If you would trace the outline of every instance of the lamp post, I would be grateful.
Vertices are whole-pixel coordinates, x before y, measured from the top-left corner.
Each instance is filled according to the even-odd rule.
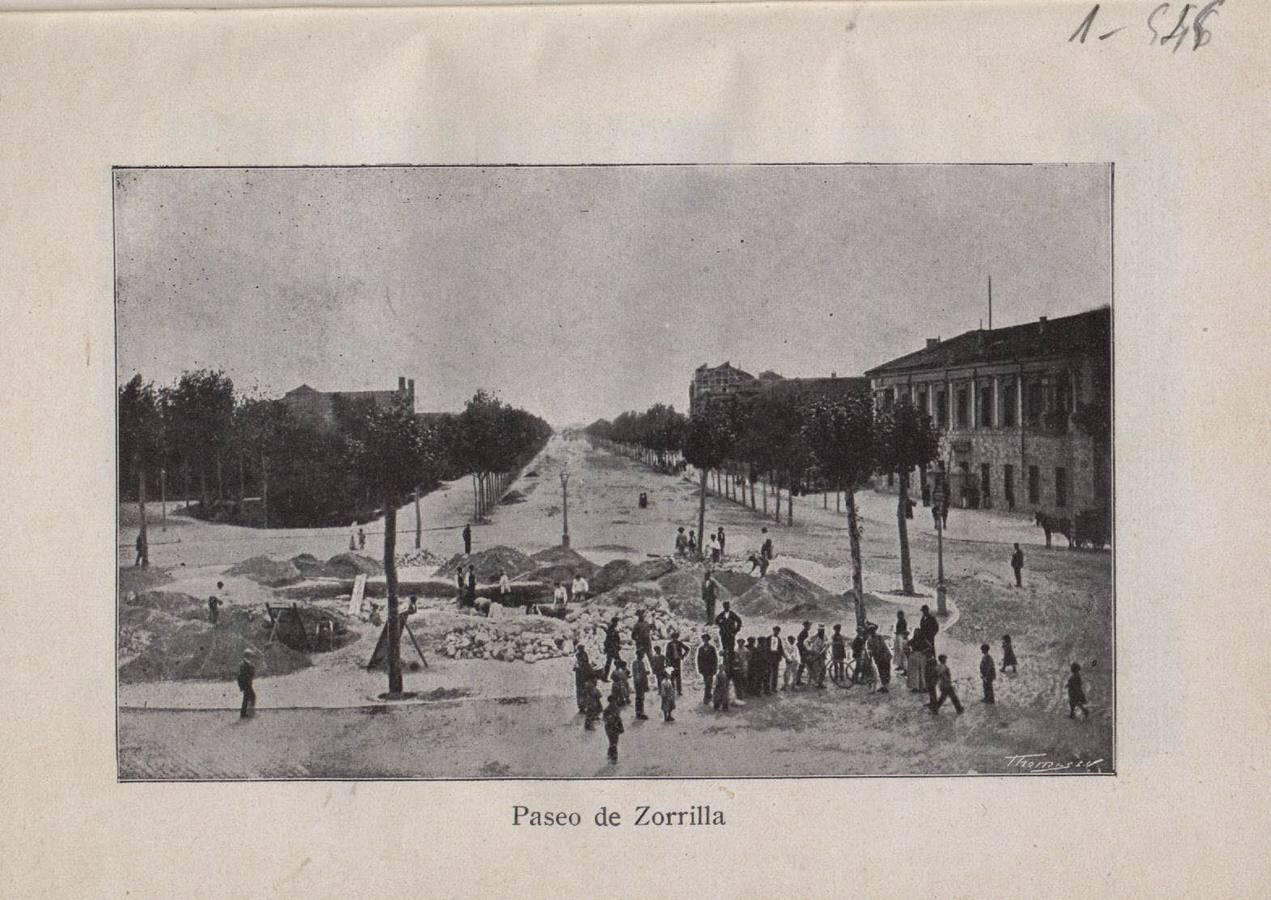
[[[567,466],[562,466],[559,476],[562,489],[562,509],[563,521],[562,546],[566,548],[570,547],[570,539],[568,521],[568,488],[569,474]]]

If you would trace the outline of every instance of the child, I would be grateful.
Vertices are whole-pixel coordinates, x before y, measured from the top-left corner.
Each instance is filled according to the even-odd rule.
[[[1080,674],[1081,666],[1075,662],[1071,664],[1071,675],[1067,682],[1067,690],[1070,709],[1069,718],[1074,718],[1076,709],[1081,708],[1084,718],[1088,718],[1089,712],[1082,678]]]
[[[672,682],[669,678],[664,678],[658,689],[661,697],[661,706],[664,716],[664,721],[668,723],[675,721],[672,714],[676,704],[676,696],[674,686]]]
[[[616,688],[603,712],[603,718],[604,728],[609,741],[608,752],[608,759],[611,764],[616,764],[618,759],[618,749],[619,737],[624,731]]]
[[[650,659],[651,668],[656,682],[656,689],[660,691],[663,683],[667,678],[667,672],[666,659],[663,654],[661,645],[656,645],[654,649],[653,653]]]
[[[729,683],[730,674],[726,663],[715,675],[713,690],[713,709],[727,711],[729,708]]]
[[[1002,640],[1002,654],[1001,671],[1005,672],[1007,668],[1012,669],[1012,672],[1017,674],[1017,659],[1014,651],[1011,636],[1008,634],[1004,634]]]
[[[982,657],[980,664],[980,673],[982,681],[983,693],[982,702],[988,704],[995,704],[994,685],[996,674],[996,667],[994,661],[990,655],[990,645],[986,643],[981,645]]]
[[[630,672],[625,661],[618,659],[614,664],[612,679],[612,697],[617,703],[619,707],[624,707],[630,704]]]
[[[836,683],[843,681],[846,657],[846,643],[841,631],[841,624],[834,624],[831,641],[832,659],[832,680]]]
[[[584,706],[583,710],[585,717],[584,730],[594,730],[594,722],[602,715],[601,694],[594,680],[588,680],[584,688]]]

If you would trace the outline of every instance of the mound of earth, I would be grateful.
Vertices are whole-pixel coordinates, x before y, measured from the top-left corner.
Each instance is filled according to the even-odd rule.
[[[664,599],[662,593],[657,584],[643,583],[628,583],[620,585],[594,597],[587,605],[622,607],[634,604],[643,605]]]
[[[590,578],[597,570],[597,565],[573,549],[560,546],[555,546],[530,555],[532,559],[542,566],[566,566],[582,573],[585,577]]]
[[[703,620],[706,611],[701,596],[702,578],[701,573],[688,569],[682,569],[664,576],[656,582],[665,597],[671,611],[677,615],[697,621]],[[730,595],[725,591],[720,591],[721,599]]]
[[[224,574],[244,577],[263,585],[273,587],[296,583],[302,579],[301,571],[289,560],[276,560],[264,555],[258,555],[245,560],[225,570]]]
[[[776,618],[811,617],[831,610],[838,606],[829,591],[788,569],[782,568],[760,580],[752,587],[735,598],[733,605],[740,615]]]
[[[716,582],[730,594],[736,596],[744,594],[758,582],[758,578],[741,572],[720,569],[715,571],[714,575]]]
[[[444,561],[441,557],[424,548],[419,548],[397,554],[396,560],[398,565],[404,567],[434,567],[439,565]]]
[[[471,564],[478,579],[493,580],[499,577],[500,572],[506,572],[511,579],[537,568],[535,561],[523,553],[507,546],[498,545],[475,553],[468,557],[461,554],[454,554],[435,574],[442,578],[452,578],[461,567],[465,569]]]
[[[173,592],[147,592],[120,606],[118,642],[120,664],[119,679],[125,683],[166,680],[233,680],[245,649],[250,647],[260,652],[257,668],[259,675],[276,675],[296,671],[311,665],[307,656],[278,642],[265,649],[270,631],[270,620],[250,607],[223,607],[215,627],[207,621],[205,602],[192,596]]]
[[[328,574],[325,563],[311,554],[302,553],[291,558],[290,562],[300,573],[304,578],[324,577]]]
[[[643,581],[654,581],[676,570],[676,566],[669,558],[656,558],[637,563],[622,559],[613,560],[598,570],[590,580],[593,592],[598,594],[611,590],[619,585]]]
[[[332,557],[326,563],[327,575],[331,577],[352,578],[359,574],[372,575],[383,574],[384,570],[381,562],[369,556],[347,552],[343,552]]]
[[[510,505],[525,502],[526,498],[525,494],[518,490],[511,490],[499,501],[501,505]]]

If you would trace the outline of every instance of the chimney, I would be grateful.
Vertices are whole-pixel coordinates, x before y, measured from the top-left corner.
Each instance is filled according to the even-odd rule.
[[[411,378],[407,380],[407,393],[413,397],[415,392],[415,380]]]
[[[1047,316],[1039,316],[1039,335],[1044,335],[1045,331],[1045,327],[1047,322]]]
[[[406,392],[406,378],[403,376],[399,376],[398,383],[398,392]]]
[[[937,337],[938,338],[930,338],[926,339],[926,349],[932,349],[939,345],[941,339]]]
[[[832,370],[831,375],[831,379],[836,379],[837,377],[837,372]]]

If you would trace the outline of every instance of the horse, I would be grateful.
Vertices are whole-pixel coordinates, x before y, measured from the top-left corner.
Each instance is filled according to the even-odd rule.
[[[1068,540],[1068,549],[1073,549],[1074,545],[1070,518],[1052,515],[1038,510],[1035,514],[1035,524],[1041,527],[1045,533],[1046,547],[1051,549],[1052,543],[1052,533],[1062,534]]]

